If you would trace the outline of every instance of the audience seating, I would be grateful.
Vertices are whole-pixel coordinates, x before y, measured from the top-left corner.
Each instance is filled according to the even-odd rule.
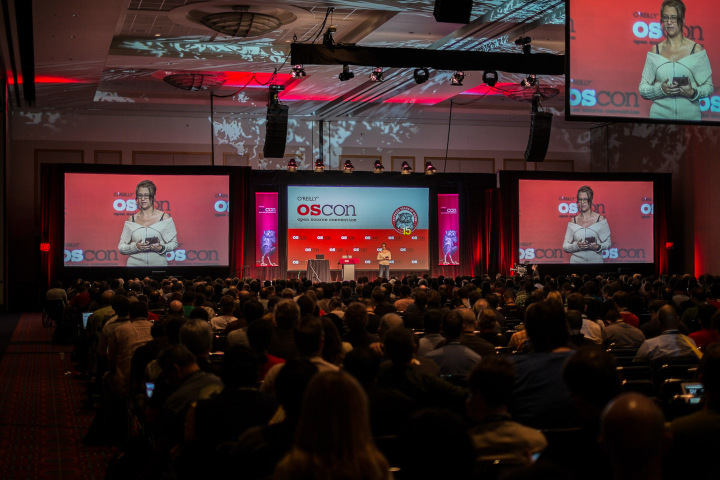
[[[640,365],[636,366],[621,366],[616,368],[622,380],[652,380],[653,376],[653,371],[650,366],[644,365]]]
[[[650,380],[623,380],[621,386],[622,391],[626,393],[631,392],[640,393],[649,397],[653,397],[655,394],[655,384]]]

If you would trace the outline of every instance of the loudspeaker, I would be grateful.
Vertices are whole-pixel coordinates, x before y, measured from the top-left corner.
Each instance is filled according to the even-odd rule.
[[[433,14],[437,22],[454,23],[461,23],[466,24],[470,22],[470,18],[473,2],[473,0],[436,0]]]
[[[276,105],[268,106],[267,113],[265,142],[263,150],[263,154],[265,158],[283,158],[286,145],[288,122],[288,105]]]
[[[531,119],[530,133],[527,147],[524,155],[527,162],[542,162],[546,155],[550,138],[551,127],[553,115],[547,112],[532,112]]]

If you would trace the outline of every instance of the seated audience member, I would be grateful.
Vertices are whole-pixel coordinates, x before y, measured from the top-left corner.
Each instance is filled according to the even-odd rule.
[[[668,303],[663,300],[651,300],[648,305],[651,315],[651,319],[640,327],[641,330],[647,340],[657,337],[662,334],[660,323],[657,317],[659,310]],[[679,323],[678,328],[682,334],[688,335],[689,331],[683,323]]]
[[[710,305],[701,305],[699,308],[699,322],[701,329],[688,335],[696,344],[700,348],[704,350],[711,344],[720,341],[720,335],[717,329],[720,324],[720,312],[713,310],[714,307]]]
[[[334,322],[325,315],[320,319],[323,328],[324,336],[322,355],[323,359],[328,362],[339,367],[341,366],[346,353],[347,352],[346,347],[352,350],[352,346],[348,343],[343,341]],[[329,301],[332,303],[339,300],[335,297]]]
[[[81,283],[77,288],[77,294],[72,297],[69,302],[68,307],[77,309],[77,311],[87,311],[91,301],[90,295],[85,284]]]
[[[206,309],[202,307],[194,307],[186,317],[188,320],[197,319],[209,323],[209,315]]]
[[[640,329],[625,323],[621,314],[615,310],[611,310],[606,314],[605,319],[608,325],[605,329],[605,343],[606,347],[613,346],[613,348],[622,348],[639,347],[645,341],[645,337]]]
[[[432,409],[428,409],[416,413],[409,421],[407,429],[400,437],[399,441],[404,446],[400,460],[400,470],[403,474],[403,478],[414,479],[442,479],[467,480],[478,478],[474,476],[475,463],[473,458],[474,452],[473,445],[464,422],[456,415],[446,411]],[[424,452],[427,447],[428,439],[440,439],[444,440],[433,443],[432,454],[423,455],[418,452]]]
[[[411,295],[413,290],[407,285],[400,285],[400,292],[401,298],[395,301],[394,306],[398,312],[405,312],[410,305],[415,302]]]
[[[334,479],[383,480],[392,478],[387,461],[375,446],[371,436],[367,397],[358,383],[349,373],[338,371],[320,373],[310,381],[306,392],[301,416],[297,428],[294,446],[278,465],[275,471],[274,478],[278,480],[291,479],[314,479],[321,478]]]
[[[381,318],[386,314],[391,313],[396,313],[397,310],[393,304],[387,302],[386,297],[386,291],[381,287],[379,287],[372,290],[372,299],[374,303],[374,313]]]
[[[301,319],[294,332],[294,338],[299,358],[307,358],[318,367],[318,372],[333,371],[338,371],[339,367],[328,362],[322,358],[322,354],[324,345],[324,333],[322,322],[316,317],[308,316]],[[275,379],[284,364],[279,364],[274,366],[269,370],[261,387],[261,391],[271,394],[274,393],[274,387]]]
[[[192,420],[190,436],[197,446],[207,453],[207,458],[211,458],[217,446],[222,443],[234,441],[250,427],[266,425],[275,413],[278,406],[275,398],[258,391],[258,373],[260,366],[257,353],[248,347],[236,347],[224,355],[221,371],[221,378],[224,385],[223,391],[214,397],[199,401],[193,415],[187,418]]]
[[[129,320],[116,328],[108,338],[108,369],[112,373],[112,385],[106,384],[109,392],[118,394],[123,397],[131,396],[131,374],[132,358],[137,348],[152,340],[151,330],[152,324],[147,319],[147,304],[140,302],[134,302],[128,306]]]
[[[186,346],[195,357],[199,366],[202,371],[219,375],[220,371],[219,366],[215,365],[210,362],[210,353],[212,345],[213,335],[212,330],[209,323],[200,319],[189,319],[180,329],[179,333],[180,343]]]
[[[486,358],[476,366],[468,378],[471,395],[468,400],[469,415],[478,423],[470,432],[475,449],[475,456],[478,462],[500,460],[529,465],[531,455],[541,452],[547,447],[547,442],[542,433],[513,421],[508,409],[514,388],[515,376],[513,365],[506,357],[493,356]]]
[[[63,302],[63,306],[67,305],[68,301],[67,293],[62,287],[62,282],[58,281],[54,281],[51,287],[46,293],[46,301],[54,301],[58,300]]]
[[[506,290],[503,295],[504,303],[499,312],[507,319],[522,319],[524,315],[524,307],[517,305],[515,301],[516,297],[515,292],[511,290]]]
[[[600,426],[600,447],[609,459],[615,480],[663,480],[663,456],[671,446],[671,436],[665,426],[665,419],[661,410],[651,399],[636,393],[627,393],[619,396],[610,403],[602,414]]]
[[[582,314],[576,310],[569,310],[566,315],[570,334],[569,343],[573,345],[577,349],[587,346],[595,346],[601,349],[601,346],[588,337],[586,337],[582,330],[586,319],[582,319]]]
[[[577,311],[581,313],[583,319],[582,332],[587,338],[600,345],[603,345],[604,336],[603,327],[601,326],[602,322],[599,323],[586,317],[585,315],[586,309],[585,299],[581,294],[577,293],[576,294],[572,294],[567,297],[567,311]]]
[[[387,333],[384,344],[386,357],[391,361],[392,365],[379,374],[377,380],[377,387],[399,391],[414,401],[417,408],[454,408],[456,412],[461,412],[465,397],[465,391],[461,388],[450,383],[435,375],[420,372],[413,367],[413,353],[414,345],[413,334],[406,328],[394,328]]]
[[[129,321],[129,306],[130,304],[126,296],[115,295],[112,300],[112,309],[114,314],[110,318],[105,320],[105,324],[101,327],[98,339],[97,353],[101,360],[106,360],[108,353],[108,340],[116,328]]]
[[[707,349],[699,366],[699,379],[704,387],[705,405],[703,409],[690,415],[678,418],[671,422],[670,427],[673,437],[672,449],[669,456],[670,462],[670,474],[676,479],[687,475],[687,469],[691,464],[693,478],[720,478],[720,465],[715,456],[720,449],[720,344],[714,344]]]
[[[238,468],[242,469],[242,478],[246,480],[257,480],[271,478],[276,466],[292,447],[303,403],[304,393],[310,381],[317,373],[317,368],[310,360],[289,360],[278,374],[276,381],[276,397],[284,412],[284,418],[278,416],[278,421],[272,421],[267,425],[250,428],[230,446],[230,454],[224,462],[220,478],[225,480],[236,479],[238,475]]]
[[[415,295],[414,302],[408,305],[403,319],[406,328],[421,329],[423,318],[428,309],[429,294],[427,292],[420,290]]]
[[[368,314],[366,306],[360,302],[352,302],[346,309],[344,318],[348,331],[344,340],[352,345],[353,348],[366,347],[378,341],[377,336],[369,333],[366,329],[368,321]]]
[[[187,290],[183,292],[181,301],[183,306],[183,315],[187,318],[190,313],[195,307],[195,293],[191,290]]]
[[[639,329],[640,326],[638,317],[628,310],[629,296],[625,291],[619,291],[613,295],[612,299],[615,305],[615,309],[619,312],[623,319],[624,323]]]
[[[435,348],[439,342],[443,341],[444,337],[440,333],[441,325],[443,316],[441,311],[437,310],[430,310],[424,314],[423,319],[424,335],[419,341],[417,356],[424,356]]]
[[[574,353],[568,346],[569,334],[564,310],[546,302],[536,302],[529,306],[525,315],[526,331],[534,353],[510,357],[515,362],[516,381],[510,411],[515,419],[521,423],[536,428],[561,428],[574,427],[579,424],[579,418],[568,390],[562,378],[562,369],[564,364]]]
[[[329,313],[334,315],[342,319],[344,316],[344,310],[342,301],[340,297],[332,297],[328,302]]]
[[[690,290],[690,301],[692,305],[689,308],[685,309],[681,317],[681,322],[688,327],[690,332],[694,332],[700,330],[701,328],[699,321],[701,307],[707,307],[705,290],[701,287],[695,287]]]
[[[471,309],[464,308],[459,310],[463,322],[462,333],[460,337],[460,343],[469,348],[482,357],[486,357],[495,355],[495,345],[475,334],[476,320],[474,313]]]
[[[635,358],[636,361],[654,361],[661,358],[677,357],[697,358],[694,348],[696,346],[693,340],[680,332],[678,328],[680,323],[675,309],[669,305],[665,305],[658,311],[658,318],[662,332],[660,336],[644,341],[640,347]]]
[[[256,320],[249,325],[247,331],[247,335],[250,347],[257,353],[259,361],[258,381],[262,381],[269,370],[274,366],[278,364],[285,363],[284,359],[272,355],[267,352],[273,336],[273,327],[271,321],[261,320]]]
[[[223,330],[227,327],[229,323],[238,320],[232,314],[235,307],[235,303],[233,298],[229,296],[223,296],[220,300],[220,315],[211,318],[210,323],[213,330]]]
[[[300,319],[300,310],[294,300],[281,300],[275,307],[274,314],[276,328],[271,342],[268,351],[271,355],[288,360],[296,359],[298,354],[293,335],[294,330]]]
[[[495,328],[497,325],[494,312],[487,308],[480,311],[477,315],[477,324],[479,331],[478,336],[496,347],[507,347],[509,339],[504,335],[497,332]]]
[[[442,375],[465,375],[471,371],[481,360],[481,356],[466,346],[461,344],[460,339],[463,327],[463,317],[459,310],[453,310],[444,317],[442,324],[442,330],[447,342],[444,346],[436,348],[432,351],[427,353],[426,357],[438,364]]]

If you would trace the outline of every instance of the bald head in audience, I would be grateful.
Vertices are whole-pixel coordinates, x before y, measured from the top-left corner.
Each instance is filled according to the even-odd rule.
[[[658,312],[658,318],[660,325],[662,331],[678,329],[679,323],[677,313],[674,307],[670,305],[663,305]]]
[[[174,300],[170,303],[169,307],[170,313],[175,313],[182,314],[183,312],[183,305],[181,301],[177,300]]]

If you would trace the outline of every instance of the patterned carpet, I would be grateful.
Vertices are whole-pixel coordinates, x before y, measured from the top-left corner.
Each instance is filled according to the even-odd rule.
[[[94,416],[94,411],[82,408],[87,397],[85,381],[77,378],[73,375],[70,357],[72,346],[53,345],[51,341],[54,328],[44,328],[41,323],[41,313],[26,313],[21,316],[0,363],[0,479],[103,479],[107,462],[117,449],[112,447],[90,447],[83,445],[82,440]]]

